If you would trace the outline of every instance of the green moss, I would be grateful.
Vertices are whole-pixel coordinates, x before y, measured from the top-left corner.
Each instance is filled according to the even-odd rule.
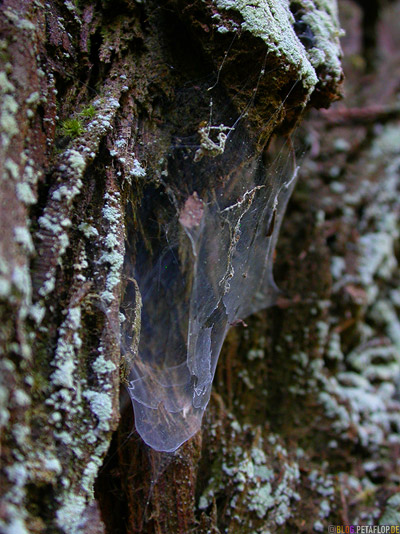
[[[90,105],[86,107],[80,112],[80,116],[86,119],[92,119],[95,117],[96,113],[96,111],[93,105]]]
[[[84,128],[80,119],[66,119],[62,124],[62,128],[63,134],[68,136],[72,138],[74,138],[78,137],[84,133]]]

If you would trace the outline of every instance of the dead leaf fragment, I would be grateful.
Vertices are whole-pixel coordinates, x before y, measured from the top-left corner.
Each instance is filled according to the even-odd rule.
[[[203,202],[198,196],[197,192],[195,192],[190,196],[188,197],[180,213],[179,222],[186,228],[190,229],[199,226],[200,223],[203,216],[204,210]]]

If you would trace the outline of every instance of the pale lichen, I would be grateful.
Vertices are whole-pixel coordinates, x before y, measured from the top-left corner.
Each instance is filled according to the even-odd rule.
[[[111,361],[105,359],[103,354],[100,354],[94,362],[93,361],[92,367],[96,374],[101,375],[109,373],[115,370],[116,368],[115,364]]]
[[[118,198],[106,194],[105,198],[106,202],[102,211],[103,215],[109,226],[108,234],[105,236],[104,241],[106,251],[103,252],[99,260],[99,264],[108,264],[109,266],[105,284],[105,288],[101,296],[104,302],[110,304],[114,298],[114,288],[120,283],[121,277],[121,271],[124,259],[123,255],[120,249],[121,237],[121,231],[120,224],[122,215],[120,209]]]
[[[85,497],[81,495],[77,495],[73,493],[69,493],[66,497],[64,497],[62,506],[56,511],[57,524],[62,531],[72,534],[77,534],[81,522],[81,518],[86,505],[86,501]]]
[[[305,89],[311,94],[318,82],[318,76],[316,71],[322,64],[328,68],[331,78],[335,78],[336,82],[340,81],[342,74],[340,63],[341,50],[339,42],[340,30],[337,14],[336,2],[327,0],[320,0],[317,4],[305,0],[299,4],[304,5],[305,13],[303,20],[309,24],[315,36],[315,46],[309,50],[305,48],[297,36],[293,28],[294,18],[289,5],[289,1],[278,2],[271,0],[260,0],[250,3],[245,0],[236,1],[230,0],[214,0],[214,3],[219,10],[239,12],[243,19],[241,26],[242,31],[248,31],[265,42],[269,52],[279,57],[284,57],[288,64],[295,68]],[[224,26],[223,33],[229,29]],[[217,26],[219,32],[221,26]]]
[[[3,150],[6,150],[10,144],[12,139],[19,131],[17,119],[17,113],[19,106],[17,102],[11,93],[15,93],[15,86],[9,81],[6,73],[3,70],[0,74],[0,131]]]
[[[91,410],[98,420],[98,430],[108,431],[110,427],[109,424],[111,418],[112,408],[112,401],[109,394],[103,392],[99,392],[92,390],[88,390],[83,393],[84,397],[89,401]]]

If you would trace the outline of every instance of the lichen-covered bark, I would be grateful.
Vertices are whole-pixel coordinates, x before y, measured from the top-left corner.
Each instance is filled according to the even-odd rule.
[[[398,373],[399,335],[397,329],[397,220],[398,207],[397,190],[398,127],[390,122],[373,130],[367,120],[351,132],[334,112],[319,119],[302,136],[312,148],[295,195],[276,258],[275,274],[284,292],[277,307],[231,329],[217,373],[216,386],[202,431],[170,457],[147,449],[134,432],[131,407],[121,386],[136,350],[140,325],[140,296],[132,275],[136,241],[150,239],[138,208],[144,197],[155,224],[163,224],[165,193],[183,202],[187,198],[184,176],[170,172],[179,168],[173,149],[183,145],[192,160],[201,143],[198,131],[211,114],[215,125],[240,116],[243,129],[261,152],[275,132],[288,134],[310,106],[325,107],[339,96],[342,77],[336,4],[333,0],[232,2],[223,0],[149,2],[4,0],[0,8],[0,92],[1,168],[0,255],[1,365],[0,414],[1,435],[0,532],[78,532],[312,532],[329,523],[370,519],[379,515],[395,481],[399,426],[394,375]],[[388,85],[378,104],[390,106],[395,89]],[[200,176],[198,190],[210,188],[219,177]],[[359,14],[345,2],[349,18]]]

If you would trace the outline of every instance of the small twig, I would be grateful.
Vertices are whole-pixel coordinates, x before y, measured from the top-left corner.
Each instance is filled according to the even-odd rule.
[[[345,524],[349,524],[348,509],[348,507],[346,499],[343,488],[343,484],[341,484],[340,487],[340,498],[342,509],[341,507],[341,512],[342,522]]]
[[[336,109],[321,111],[322,116],[325,118],[329,126],[343,126],[364,125],[376,122],[382,122],[394,119],[400,116],[400,104],[396,104],[391,106],[387,106],[379,105],[355,108]]]

